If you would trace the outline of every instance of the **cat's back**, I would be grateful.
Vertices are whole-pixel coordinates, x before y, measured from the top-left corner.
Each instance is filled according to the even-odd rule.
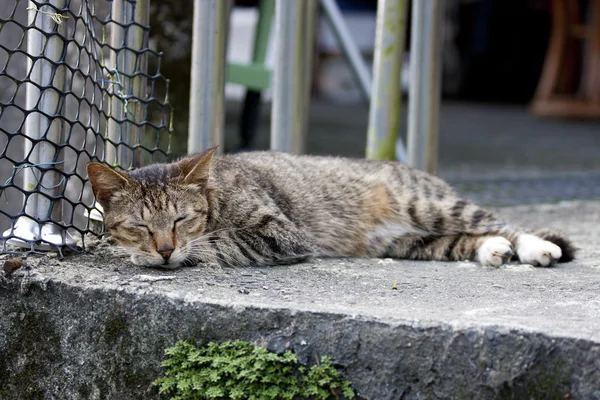
[[[370,160],[365,159],[327,156],[297,155],[286,153],[266,151],[252,152],[221,156],[217,158],[215,164],[216,172],[230,178],[235,177],[236,183],[240,183],[246,179],[253,181],[269,180],[278,186],[303,189],[308,188],[334,187],[363,186],[371,182],[385,182],[397,189],[416,190],[422,186],[436,186],[448,188],[447,184],[438,178],[411,168],[399,162]]]
[[[241,173],[257,179],[264,178],[276,180],[280,183],[322,185],[320,184],[332,185],[331,179],[354,180],[371,177],[404,168],[409,169],[398,163],[328,156],[295,155],[293,154],[267,151],[252,152],[221,156],[216,160],[215,167],[222,173]]]
[[[213,170],[219,180],[218,185],[227,191],[229,196],[235,197],[249,193],[265,192],[272,197],[284,197],[298,206],[319,213],[320,207],[330,205],[338,209],[357,210],[363,204],[372,202],[384,197],[391,197],[403,203],[409,199],[427,199],[435,196],[438,200],[454,198],[456,194],[445,182],[436,177],[411,168],[398,162],[334,157],[302,155],[274,152],[252,152],[217,157],[214,161]]]

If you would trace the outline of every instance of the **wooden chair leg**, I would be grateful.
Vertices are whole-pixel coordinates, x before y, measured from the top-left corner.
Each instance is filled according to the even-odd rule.
[[[532,113],[539,116],[546,116],[576,118],[600,118],[600,0],[591,0],[590,5],[591,21],[581,21],[581,15],[579,2],[574,0],[553,0],[552,4],[553,20],[552,32],[542,73],[531,107]],[[586,46],[585,59],[582,60],[582,44]]]
[[[541,77],[535,94],[533,107],[534,109],[542,103],[549,100],[553,93],[560,76],[560,69],[563,58],[568,33],[567,20],[567,11],[563,0],[553,0],[552,5],[552,31]]]
[[[594,0],[590,7],[592,23],[590,27],[594,30],[590,32],[590,38],[588,44],[588,50],[586,62],[587,67],[585,72],[586,72],[583,80],[585,96],[596,103],[600,103],[600,0]]]

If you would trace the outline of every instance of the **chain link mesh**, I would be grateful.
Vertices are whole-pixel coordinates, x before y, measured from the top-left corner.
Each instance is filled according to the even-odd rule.
[[[160,73],[161,54],[150,48],[148,18],[149,0],[54,0],[38,1],[8,0],[0,5],[0,235],[2,242],[1,253],[27,254],[47,250],[58,250],[61,257],[66,249],[78,251],[84,248],[85,234],[100,233],[94,219],[101,221],[84,168],[89,161],[101,161],[118,168],[129,169],[151,162],[167,161],[170,153],[171,124],[171,109],[168,102],[168,81]]]

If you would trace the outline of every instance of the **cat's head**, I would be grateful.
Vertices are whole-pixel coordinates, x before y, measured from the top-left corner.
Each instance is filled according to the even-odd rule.
[[[156,266],[166,268],[174,268],[191,259],[198,242],[206,228],[209,211],[209,197],[211,189],[208,185],[209,172],[212,156],[217,148],[213,148],[171,164],[156,164],[128,172],[116,171],[104,164],[93,162],[87,165],[88,176],[92,184],[94,194],[104,211],[106,225],[118,244],[131,251],[131,259],[136,265]]]

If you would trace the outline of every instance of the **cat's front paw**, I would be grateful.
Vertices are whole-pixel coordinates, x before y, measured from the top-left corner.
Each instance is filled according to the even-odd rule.
[[[518,237],[517,254],[521,263],[545,267],[549,266],[557,262],[562,257],[562,251],[560,247],[549,241],[544,240],[532,234],[523,234]]]
[[[477,252],[477,259],[482,265],[487,266],[499,267],[509,261],[514,254],[513,252],[511,243],[507,239],[497,236],[499,237],[493,237],[487,238],[479,248]]]

